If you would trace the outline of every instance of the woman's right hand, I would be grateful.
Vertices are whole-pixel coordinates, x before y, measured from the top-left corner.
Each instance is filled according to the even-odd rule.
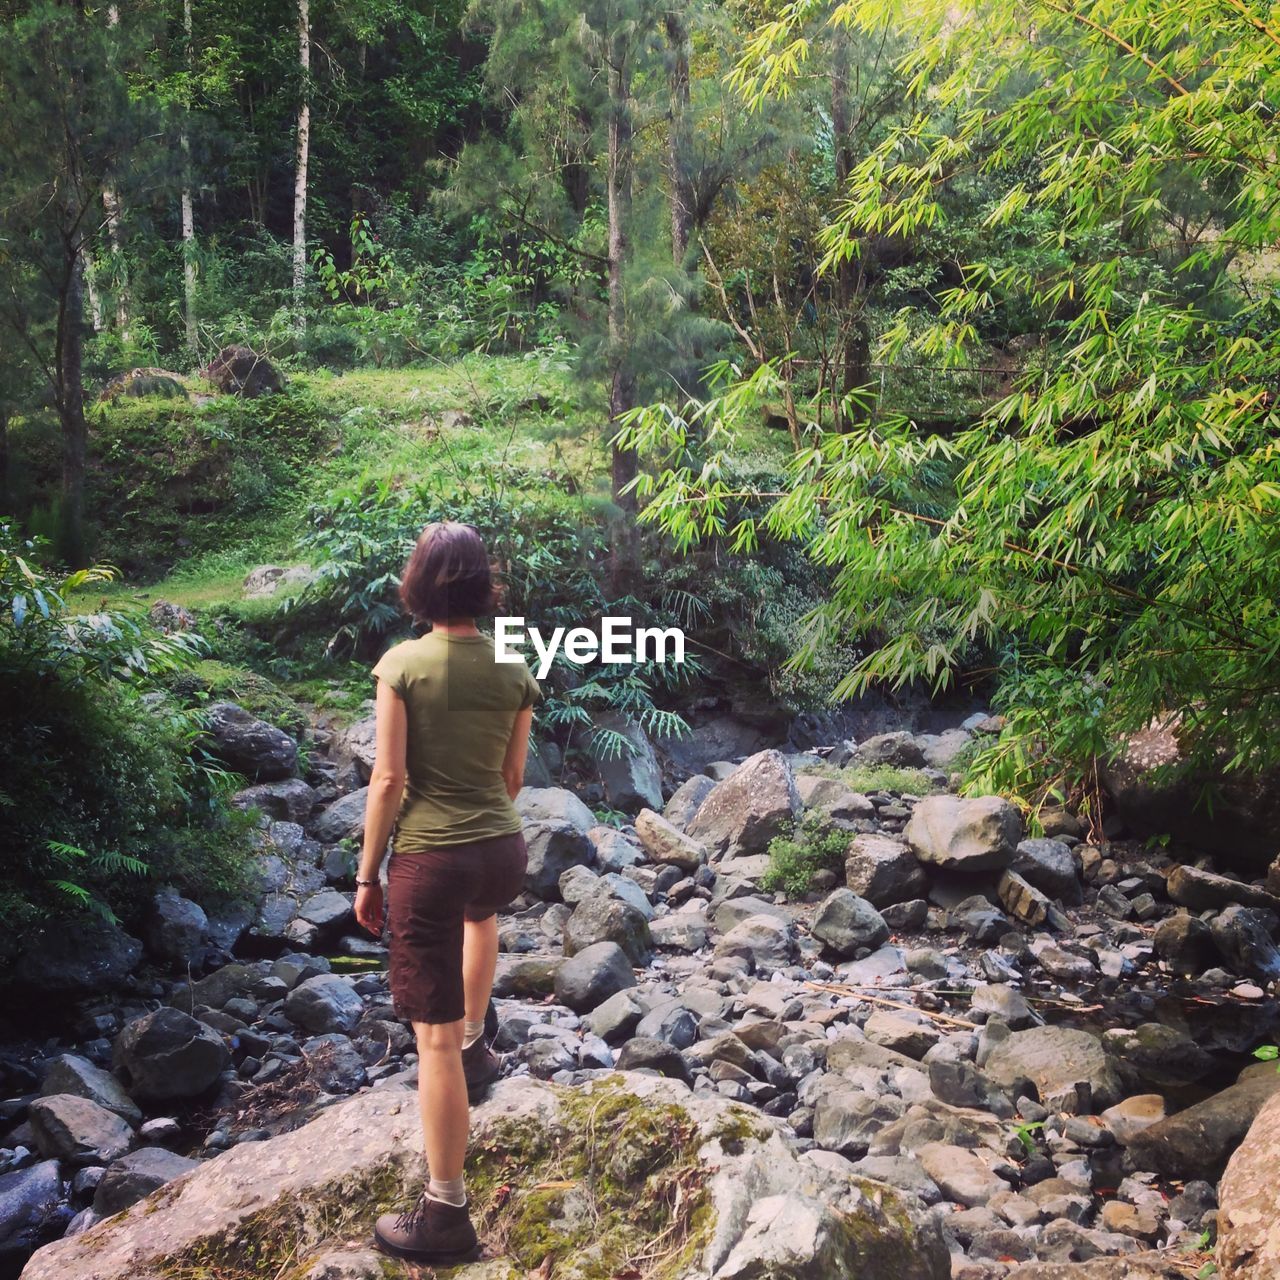
[[[359,924],[376,938],[380,938],[383,931],[384,913],[384,898],[381,883],[370,885],[362,885],[357,888],[354,906],[356,918]]]

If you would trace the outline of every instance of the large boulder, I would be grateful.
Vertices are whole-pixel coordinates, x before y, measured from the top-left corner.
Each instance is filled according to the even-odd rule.
[[[232,769],[258,782],[288,778],[297,772],[297,744],[286,732],[256,717],[242,707],[232,702],[218,702],[207,708],[206,725],[212,754]]]
[[[663,803],[660,770],[653,747],[644,731],[632,721],[617,713],[606,713],[597,718],[595,726],[597,733],[592,739],[591,756],[608,803],[612,808],[630,813],[642,808],[660,809]]]
[[[526,821],[524,831],[527,849],[526,889],[544,900],[553,901],[559,897],[559,882],[564,873],[573,866],[590,866],[595,856],[594,846],[586,834],[587,828],[564,818]]]
[[[690,823],[687,834],[707,847],[712,854],[726,859],[765,853],[771,840],[789,829],[801,812],[801,803],[792,772],[784,757],[775,749],[753,755],[710,792]]]
[[[251,398],[282,391],[284,387],[284,379],[270,359],[246,346],[237,344],[223,348],[203,371],[204,376],[222,394]]]
[[[703,845],[685,835],[672,822],[648,808],[641,810],[635,821],[635,831],[649,859],[656,863],[673,865],[685,871],[694,871],[706,861],[707,854]]]
[[[648,961],[652,946],[647,918],[635,905],[604,892],[594,892],[579,900],[564,928],[564,950],[566,956],[572,956],[600,942],[612,942],[620,946],[633,965],[642,966]]]
[[[816,810],[829,818],[849,821],[874,818],[876,808],[867,797],[856,792],[843,782],[827,776],[811,774],[799,774],[796,779],[797,790],[806,809]]]
[[[202,958],[210,939],[208,917],[199,904],[180,895],[172,888],[159,890],[154,896],[144,924],[144,938],[148,950],[156,959],[176,965],[194,964]]]
[[[669,823],[682,831],[686,829],[707,797],[716,785],[716,781],[704,773],[698,773],[689,778],[679,786],[668,801],[662,812],[662,816]]]
[[[575,795],[567,789],[558,787],[546,787],[542,788],[526,786],[517,794],[515,806],[525,824],[540,822],[570,823],[584,835],[597,824],[597,819],[590,809]]]
[[[301,778],[288,778],[278,781],[262,783],[243,789],[232,796],[231,802],[233,806],[244,811],[257,810],[272,820],[306,824],[317,799],[316,791]]]
[[[636,979],[628,956],[616,942],[602,941],[587,947],[560,963],[554,975],[554,992],[558,1001],[579,1013],[590,1012],[616,993],[636,985]]]
[[[1257,1113],[1245,1137],[1229,1161],[1220,1185],[1215,1258],[1221,1280],[1271,1280],[1280,1274],[1280,1216],[1276,1212],[1276,1157],[1280,1147],[1280,1094],[1272,1094]]]
[[[317,1035],[333,1032],[349,1033],[355,1029],[364,1013],[363,1002],[349,981],[336,974],[321,974],[303,981],[285,997],[284,1011],[287,1017],[296,1024]]]
[[[900,841],[880,834],[863,834],[854,837],[846,854],[845,875],[847,888],[878,908],[922,898],[927,890],[927,879],[923,868],[910,848]]]
[[[0,1175],[0,1274],[16,1275],[29,1253],[35,1248],[63,1233],[72,1212],[64,1200],[58,1162],[51,1159]]]
[[[205,1092],[217,1079],[230,1060],[230,1053],[221,1036],[210,1027],[173,1007],[164,1007],[133,1020],[117,1036],[113,1046],[113,1068],[122,1079],[131,1096],[140,1101],[163,1101],[194,1098]]]
[[[85,1098],[118,1115],[132,1126],[142,1122],[142,1111],[125,1091],[115,1077],[83,1056],[67,1053],[52,1058],[46,1065],[40,1088],[41,1095],[70,1094]]]
[[[1167,1178],[1186,1179],[1215,1177],[1244,1138],[1255,1118],[1280,1089],[1280,1074],[1269,1071],[1246,1079],[1144,1129],[1129,1140],[1128,1152],[1136,1168],[1157,1173]]]
[[[317,578],[316,571],[307,566],[259,565],[249,571],[244,580],[243,591],[245,598],[250,599],[296,595]]]
[[[1083,901],[1079,859],[1070,846],[1062,840],[1043,838],[1021,840],[1010,864],[1009,869],[1049,897],[1060,902],[1065,906],[1077,906]]]
[[[1264,909],[1280,913],[1280,898],[1264,889],[1188,865],[1178,865],[1171,870],[1166,880],[1166,891],[1171,900],[1194,911],[1216,910],[1235,905]]]
[[[119,1158],[108,1167],[96,1189],[93,1204],[94,1211],[105,1217],[120,1212],[173,1180],[198,1167],[201,1162],[158,1147],[146,1147]]]
[[[911,732],[898,730],[875,735],[864,740],[857,748],[854,755],[858,763],[870,766],[885,765],[897,767],[919,767],[925,764],[924,752]]]
[[[837,888],[823,900],[816,911],[811,929],[812,934],[840,958],[850,958],[860,949],[874,950],[889,938],[889,930],[883,918],[871,903],[847,888]]]
[[[680,1275],[733,1280],[866,1280],[949,1280],[951,1262],[937,1222],[891,1187],[863,1179],[841,1164],[822,1165],[797,1157],[778,1121],[656,1075],[613,1073],[574,1091],[527,1078],[503,1079],[474,1111],[468,1173],[478,1221],[501,1221],[500,1256],[488,1264],[492,1274],[616,1275],[658,1239],[681,1240]],[[239,1145],[190,1172],[170,1187],[84,1232],[53,1244],[32,1258],[23,1280],[157,1280],[197,1265],[210,1271],[241,1267],[247,1257],[261,1274],[316,1275],[317,1260],[354,1244],[362,1249],[378,1213],[411,1204],[422,1185],[422,1133],[413,1092],[392,1082],[332,1106],[296,1131],[259,1143]]]
[[[362,839],[369,789],[365,787],[341,797],[313,818],[309,828],[311,836],[323,843],[335,843],[345,838]]]
[[[1052,1109],[1070,1113],[1100,1111],[1119,1101],[1120,1079],[1099,1038],[1086,1031],[1056,1026],[1042,1026],[1014,1032],[1005,1040],[998,1042],[986,1060],[983,1069],[986,1075],[1003,1088],[1013,1090],[1020,1081],[1029,1080],[1035,1087],[1040,1101]]]
[[[109,402],[121,398],[143,398],[150,397],[174,400],[185,400],[189,398],[187,390],[181,380],[181,375],[158,367],[136,367],[115,375],[106,383],[98,399]]]
[[[1280,978],[1280,952],[1271,936],[1275,917],[1269,912],[1258,908],[1233,905],[1222,911],[1212,922],[1211,931],[1213,942],[1228,965],[1238,973],[1269,982]]]
[[[50,927],[27,942],[13,966],[13,984],[17,995],[24,999],[54,1000],[71,999],[108,992],[122,985],[142,958],[143,944],[109,921],[88,915],[74,930],[63,927]]]
[[[36,1099],[30,1106],[28,1117],[39,1153],[44,1157],[63,1159],[77,1165],[85,1165],[108,1162],[126,1153],[134,1144],[134,1133],[130,1125],[115,1113],[85,1098],[69,1094],[57,1094]]]
[[[1016,807],[1001,797],[992,796],[967,799],[951,795],[936,795],[923,798],[916,805],[903,835],[920,861],[949,870],[982,871],[1006,868],[1012,860],[1023,834],[1023,819]]]

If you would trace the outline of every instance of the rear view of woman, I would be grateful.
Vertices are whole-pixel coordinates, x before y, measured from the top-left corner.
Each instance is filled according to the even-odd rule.
[[[497,912],[522,889],[527,855],[514,799],[521,787],[537,685],[524,663],[497,663],[492,641],[477,630],[475,619],[494,612],[494,590],[486,548],[475,528],[446,521],[425,528],[403,573],[400,598],[414,618],[433,627],[427,635],[395,646],[376,664],[376,760],[370,781],[355,909],[361,925],[380,935],[385,911],[379,871],[394,826],[393,854],[388,870],[391,993],[398,1015],[413,1024],[419,1057],[419,1095],[428,1177],[422,1196],[407,1213],[380,1216],[374,1231],[376,1246],[391,1255],[427,1264],[447,1265],[470,1257],[478,1246],[465,1195],[463,1169],[469,1126],[469,1105],[498,1074],[498,1063],[482,1034],[498,953]]]

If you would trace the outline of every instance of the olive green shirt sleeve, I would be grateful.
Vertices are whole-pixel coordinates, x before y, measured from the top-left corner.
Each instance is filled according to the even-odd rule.
[[[373,669],[373,675],[391,687],[403,699],[407,698],[408,681],[408,655],[404,644],[394,646],[385,653]]]
[[[535,706],[542,699],[543,695],[540,686],[526,665],[524,670],[525,680],[525,686],[524,695],[520,705],[522,710]]]

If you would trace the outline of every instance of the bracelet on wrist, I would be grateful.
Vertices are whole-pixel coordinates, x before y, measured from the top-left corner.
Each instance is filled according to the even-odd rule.
[[[370,887],[377,886],[380,882],[376,879],[362,879],[357,877],[355,882],[358,887]]]

